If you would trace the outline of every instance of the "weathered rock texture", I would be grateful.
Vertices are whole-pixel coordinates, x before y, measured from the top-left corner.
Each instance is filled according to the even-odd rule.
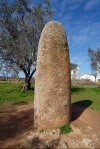
[[[37,65],[36,72],[35,89],[34,110],[34,126],[41,129],[41,128],[46,129],[51,128],[55,128],[69,123],[70,122],[71,112],[71,104],[70,81],[70,67],[69,56],[68,45],[65,32],[63,27],[60,23],[55,21],[50,21],[52,22],[47,23],[44,28],[41,35],[38,48]]]

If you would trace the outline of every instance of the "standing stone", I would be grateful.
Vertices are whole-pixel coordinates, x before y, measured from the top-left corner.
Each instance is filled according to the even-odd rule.
[[[70,67],[69,56],[68,45],[65,32],[63,26],[58,22],[54,21],[50,21],[50,22],[46,24],[42,32],[40,39],[38,48],[37,63],[36,73],[35,86],[34,110],[34,127],[42,129],[50,129],[59,127],[69,123],[70,122],[71,114],[71,92]]]

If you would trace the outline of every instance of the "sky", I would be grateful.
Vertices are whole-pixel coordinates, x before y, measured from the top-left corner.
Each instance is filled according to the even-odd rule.
[[[58,21],[62,24],[66,32],[69,47],[70,57],[70,61],[71,63],[75,63],[78,65],[80,72],[80,76],[84,75],[85,74],[91,74],[90,63],[88,60],[88,48],[90,47],[95,50],[98,48],[100,48],[100,0],[50,0],[51,4],[53,8],[54,12],[53,20]],[[24,77],[24,74],[21,72],[19,73],[20,77]],[[42,0],[37,0],[37,2],[40,1]]]
[[[90,63],[88,60],[88,48],[90,47],[95,50],[98,48],[100,48],[100,0],[51,0],[51,4],[53,7],[54,11],[54,15],[53,20],[58,21],[62,24],[66,32],[69,47],[70,55],[70,62],[72,63],[76,63],[78,66],[80,70],[80,76],[81,76],[85,74],[91,74]]]

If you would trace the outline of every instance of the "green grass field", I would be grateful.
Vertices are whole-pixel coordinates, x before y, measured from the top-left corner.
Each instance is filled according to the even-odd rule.
[[[8,83],[6,82],[0,82],[0,106],[6,104],[13,104],[11,105],[20,104],[24,104],[28,103],[28,102],[33,100],[34,98],[34,84],[32,84],[32,89],[28,91],[21,91],[22,87],[23,87],[24,83],[15,83],[13,84],[9,82]]]
[[[100,110],[100,88],[96,87],[77,87],[73,86],[71,89],[72,94],[71,97],[72,103],[76,103],[75,102],[80,105],[83,106],[90,107],[91,109]]]
[[[13,104],[11,105],[20,104],[26,104],[31,101],[33,101],[34,97],[34,84],[32,84],[32,89],[28,91],[23,91],[22,93],[21,89],[23,85],[23,83],[14,83],[14,84],[7,82],[9,83],[5,82],[0,82],[0,106],[7,104]],[[74,85],[71,89],[71,97],[72,103],[76,103],[82,106],[90,107],[91,108],[96,110],[100,110],[100,88],[96,87],[74,87]]]

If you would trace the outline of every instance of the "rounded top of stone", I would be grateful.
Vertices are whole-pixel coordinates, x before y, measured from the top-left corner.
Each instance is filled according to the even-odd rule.
[[[56,21],[50,21],[45,25],[50,24],[54,23],[52,24],[58,24],[62,25],[60,22]]]
[[[53,27],[59,26],[63,27],[61,23],[57,21],[49,21],[45,26],[45,27],[47,26],[50,27],[48,26]]]
[[[55,51],[57,49],[59,49],[59,51],[63,51],[61,50],[64,46],[67,51],[68,49],[68,45],[66,36],[66,32],[65,32],[64,28],[60,22],[54,21],[49,21],[44,27],[41,34],[39,44],[38,46],[38,50],[39,52],[42,48],[42,52],[44,48],[44,52],[46,50],[50,52],[48,53],[51,53]],[[46,51],[45,53],[47,53]]]
[[[50,21],[44,26],[41,36],[46,36],[45,37],[45,38],[50,37],[48,38],[53,37],[54,38],[55,37],[59,37],[60,39],[60,36],[63,40],[66,39],[66,34],[64,28],[60,22],[54,21]],[[63,36],[63,37],[62,38],[62,36]],[[42,38],[43,37],[41,37],[41,38]]]

